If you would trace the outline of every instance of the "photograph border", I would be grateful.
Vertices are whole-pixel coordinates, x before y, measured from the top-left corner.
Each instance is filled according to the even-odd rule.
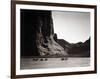
[[[41,2],[26,1],[16,1],[12,0],[11,3],[11,79],[22,78],[37,77],[53,76],[57,76],[68,75],[73,75],[84,74],[88,74],[97,73],[97,6],[95,5],[87,5],[83,4],[85,5],[81,4],[72,4],[58,3]],[[37,5],[50,6],[65,7],[71,7],[75,8],[73,7],[78,8],[89,8],[94,9],[94,70],[88,71],[83,71],[69,72],[63,72],[59,73],[61,72],[57,73],[49,73],[43,74],[45,73],[41,74],[31,74],[23,75],[25,74],[21,75],[16,75],[16,4],[22,4],[33,5]]]

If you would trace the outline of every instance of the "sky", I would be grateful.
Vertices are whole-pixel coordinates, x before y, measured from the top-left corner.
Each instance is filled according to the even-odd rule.
[[[90,13],[88,12],[75,12],[65,11],[67,12],[59,11],[52,11],[52,15],[54,28],[54,32],[57,33],[58,39],[64,39],[69,42],[71,43],[84,42],[90,37]]]

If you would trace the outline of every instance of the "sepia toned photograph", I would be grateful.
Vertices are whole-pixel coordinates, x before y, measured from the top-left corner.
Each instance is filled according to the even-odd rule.
[[[21,61],[20,68],[23,69],[31,69],[44,68],[48,68],[67,67],[80,67],[89,66],[90,64],[90,42],[91,38],[90,33],[90,13],[88,12],[80,12],[62,11],[54,11],[38,10],[34,10],[22,9],[20,10],[21,14],[21,53]]]
[[[40,2],[16,1],[12,1],[11,8],[11,79],[18,78],[38,77],[53,76],[71,75],[82,74],[87,74],[96,73],[97,67],[96,58],[96,38],[97,40],[96,33],[96,6],[94,5],[88,5],[70,4],[52,3]]]

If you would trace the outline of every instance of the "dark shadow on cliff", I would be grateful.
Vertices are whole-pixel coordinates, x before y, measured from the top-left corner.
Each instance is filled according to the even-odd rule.
[[[21,39],[21,56],[53,56],[53,55],[57,56],[61,56],[65,55],[63,56],[67,55],[67,53],[61,45],[54,40],[54,32],[53,23],[51,11],[37,10],[29,10],[21,9],[21,31],[20,29],[21,33],[20,37]]]

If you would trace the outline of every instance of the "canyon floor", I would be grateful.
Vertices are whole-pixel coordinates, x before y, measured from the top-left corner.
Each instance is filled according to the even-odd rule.
[[[41,60],[41,58],[38,58],[37,62],[36,60],[33,60],[35,59],[31,57],[29,58],[21,58],[21,60],[20,64],[21,62],[20,67],[22,69],[35,69],[48,68],[55,68],[68,67],[83,67],[90,66],[90,58],[88,57],[68,57],[68,59],[56,58],[47,58],[45,59],[44,57],[44,60]]]

